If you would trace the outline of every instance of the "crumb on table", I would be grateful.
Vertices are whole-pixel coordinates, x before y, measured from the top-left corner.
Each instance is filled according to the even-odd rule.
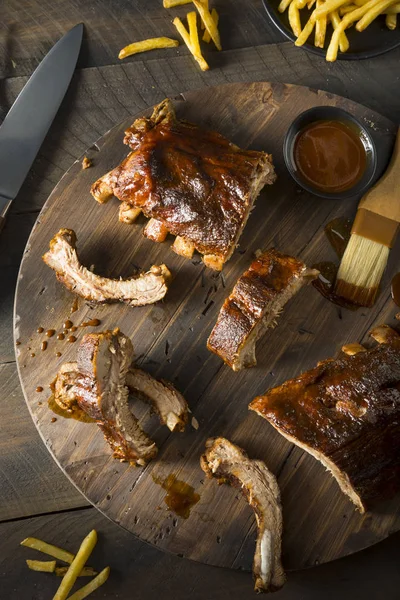
[[[85,156],[83,159],[82,164],[82,169],[86,169],[92,166],[92,160]]]

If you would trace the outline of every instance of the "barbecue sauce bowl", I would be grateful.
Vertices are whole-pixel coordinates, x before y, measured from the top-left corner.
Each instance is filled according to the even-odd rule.
[[[302,112],[293,122],[285,135],[283,150],[286,167],[298,185],[317,196],[330,199],[345,199],[360,196],[369,188],[375,177],[377,165],[377,156],[374,142],[368,130],[353,116],[340,108],[321,106]]]

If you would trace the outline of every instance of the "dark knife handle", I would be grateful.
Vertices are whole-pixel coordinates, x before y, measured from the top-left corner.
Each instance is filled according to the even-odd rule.
[[[6,222],[6,218],[4,216],[0,216],[0,234],[3,229]]]

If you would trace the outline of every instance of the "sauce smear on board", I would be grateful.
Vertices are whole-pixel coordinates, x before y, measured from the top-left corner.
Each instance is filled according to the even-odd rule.
[[[400,272],[393,277],[391,285],[391,292],[392,298],[396,305],[400,307]]]
[[[366,151],[357,131],[343,122],[332,120],[321,120],[308,125],[298,134],[294,148],[294,160],[300,175],[306,184],[320,191],[328,193],[339,193],[350,189],[359,182],[365,171],[367,163]]]
[[[176,474],[171,474],[164,480],[160,479],[155,475],[153,473],[152,477],[155,483],[159,484],[167,493],[164,500],[170,510],[179,516],[185,519],[189,517],[191,509],[200,499],[200,495],[195,492],[194,488],[185,482],[177,479]]]

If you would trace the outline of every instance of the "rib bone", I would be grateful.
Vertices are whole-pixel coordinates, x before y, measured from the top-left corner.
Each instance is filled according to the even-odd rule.
[[[113,279],[102,277],[93,273],[80,263],[76,249],[76,236],[73,230],[61,229],[50,242],[50,249],[43,257],[44,262],[56,272],[58,280],[64,284],[68,289],[86,300],[100,303],[109,302],[123,302],[131,306],[140,306],[154,303],[164,298],[167,291],[167,283],[171,274],[165,265],[154,266],[146,273],[126,279]]]
[[[135,222],[139,216],[141,212],[141,208],[136,208],[125,202],[122,202],[119,209],[119,221],[127,224],[131,224]]]
[[[399,340],[399,335],[394,329],[387,325],[383,324],[374,328],[370,332],[370,336],[374,339],[381,344],[386,344],[393,340]]]
[[[344,345],[342,348],[342,352],[346,354],[347,355],[352,356],[360,352],[366,352],[366,348],[360,344],[358,343],[351,343]]]
[[[282,517],[280,499],[280,492],[275,476],[269,471],[264,462],[257,460],[250,460],[244,451],[226,439],[220,437],[207,440],[205,453],[200,460],[201,467],[208,477],[215,477],[219,483],[230,482],[241,490],[254,510],[258,528],[258,534],[253,566],[253,571],[255,579],[255,590],[259,592],[265,592],[279,589],[285,583],[285,575],[281,562]]]

